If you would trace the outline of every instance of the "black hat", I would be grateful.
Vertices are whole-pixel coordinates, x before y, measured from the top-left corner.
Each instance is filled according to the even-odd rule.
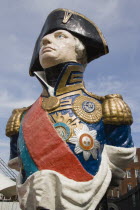
[[[36,71],[42,71],[43,69],[40,64],[39,61],[39,57],[40,43],[42,38],[46,35],[53,32],[54,31],[62,29],[62,30],[66,30],[70,32],[82,41],[86,48],[87,56],[87,61],[89,62],[99,57],[108,53],[109,52],[107,43],[103,36],[103,35],[99,28],[90,20],[81,14],[78,13],[67,9],[56,9],[49,14],[47,18],[40,34],[36,42],[31,62],[29,72],[31,76],[33,76],[33,72]]]

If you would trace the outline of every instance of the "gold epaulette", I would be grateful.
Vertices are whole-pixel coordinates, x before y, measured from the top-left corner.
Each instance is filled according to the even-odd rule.
[[[10,137],[11,136],[17,133],[18,133],[19,129],[22,116],[24,113],[24,112],[28,110],[31,106],[30,107],[26,107],[18,109],[14,109],[11,116],[8,121],[6,127],[6,136]]]
[[[123,125],[123,124],[127,125],[131,125],[133,122],[132,114],[130,109],[128,105],[124,102],[122,96],[119,94],[112,94],[110,95],[106,95],[104,100],[103,101],[102,107],[103,117],[103,122],[106,124]]]

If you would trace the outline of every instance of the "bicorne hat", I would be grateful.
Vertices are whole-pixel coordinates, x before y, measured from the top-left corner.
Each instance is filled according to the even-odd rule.
[[[78,13],[67,9],[56,9],[49,14],[46,20],[39,36],[36,42],[30,66],[29,72],[31,76],[34,76],[33,72],[36,71],[42,71],[43,69],[40,64],[39,61],[39,57],[40,43],[42,38],[46,35],[60,29],[69,31],[71,33],[75,36],[82,41],[86,48],[87,56],[87,61],[89,62],[99,57],[108,53],[109,52],[107,43],[103,36],[103,35],[99,28],[90,20],[81,14]]]

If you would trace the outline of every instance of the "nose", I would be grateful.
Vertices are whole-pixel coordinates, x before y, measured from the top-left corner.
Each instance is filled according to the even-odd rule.
[[[42,38],[42,43],[43,45],[47,45],[47,44],[52,42],[52,38],[53,38],[51,34],[49,34],[45,36]]]

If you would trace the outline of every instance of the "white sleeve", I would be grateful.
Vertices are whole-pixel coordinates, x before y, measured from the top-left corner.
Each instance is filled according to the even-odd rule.
[[[8,166],[9,168],[14,169],[18,171],[20,171],[20,161],[18,157],[17,157],[15,158],[14,158],[10,160],[9,159]]]

